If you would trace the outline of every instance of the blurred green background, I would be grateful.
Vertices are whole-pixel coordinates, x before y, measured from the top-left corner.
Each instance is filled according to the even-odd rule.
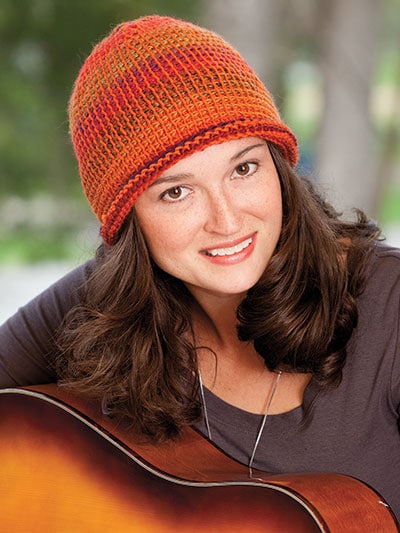
[[[0,0],[0,263],[36,262],[47,260],[76,260],[91,254],[97,243],[97,224],[84,198],[68,134],[67,105],[72,86],[80,66],[91,49],[118,22],[153,13],[175,15],[207,26],[220,32],[243,52],[253,38],[260,36],[250,61],[266,67],[262,76],[275,95],[283,116],[300,138],[301,166],[318,178],[318,146],[325,123],[329,126],[339,113],[333,112],[330,120],[328,111],[333,109],[334,101],[324,94],[332,71],[324,68],[334,63],[335,54],[351,57],[351,46],[354,41],[355,60],[333,78],[345,82],[347,78],[365,106],[358,114],[366,118],[366,126],[359,126],[360,138],[367,129],[370,135],[365,155],[373,157],[374,175],[369,182],[363,181],[366,171],[361,168],[364,155],[354,154],[357,170],[344,177],[356,185],[356,191],[373,190],[373,202],[366,208],[386,228],[400,228],[400,41],[400,5],[398,0],[336,0],[266,0],[262,2],[225,0],[163,1],[103,0]],[[367,35],[367,44],[358,50],[357,21],[368,7],[374,30]],[[324,144],[333,152],[337,143],[327,140]],[[340,22],[340,14],[332,12],[340,4],[344,22]],[[336,140],[347,126],[338,125]],[[345,99],[342,105],[343,118],[347,118]],[[364,63],[369,68],[367,77],[361,67]],[[335,158],[342,159],[339,144]],[[357,4],[358,12],[349,8]]]

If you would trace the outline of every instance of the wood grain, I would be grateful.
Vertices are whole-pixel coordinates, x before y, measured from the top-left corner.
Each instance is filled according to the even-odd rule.
[[[3,531],[38,533],[145,532],[237,532],[241,531],[281,533],[328,531],[397,532],[397,528],[390,512],[382,503],[378,495],[360,482],[346,476],[326,475],[270,476],[256,471],[257,479],[250,479],[247,468],[234,461],[201,437],[197,432],[190,430],[177,441],[169,441],[159,446],[150,445],[142,436],[135,433],[125,420],[114,421],[102,415],[96,403],[87,402],[68,394],[53,385],[28,390],[16,389],[0,392],[0,518]]]

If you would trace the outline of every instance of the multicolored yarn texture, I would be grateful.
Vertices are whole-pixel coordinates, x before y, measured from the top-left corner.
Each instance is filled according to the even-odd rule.
[[[277,144],[292,166],[298,161],[296,137],[281,120],[271,96],[254,72],[238,53],[217,34],[184,21],[160,16],[148,16],[135,21],[122,23],[94,48],[82,67],[75,84],[69,105],[71,137],[78,161],[83,188],[91,206],[101,223],[101,235],[106,243],[112,244],[117,240],[120,229],[137,198],[162,172],[182,158],[214,144],[247,136],[258,136]]]

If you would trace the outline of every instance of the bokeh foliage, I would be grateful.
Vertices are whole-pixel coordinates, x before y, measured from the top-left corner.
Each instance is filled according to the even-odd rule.
[[[116,23],[151,13],[169,14],[191,19],[196,17],[197,2],[181,0],[155,1],[113,0],[0,0],[0,196],[13,194],[24,197],[43,191],[56,197],[73,194],[80,190],[78,175],[68,136],[67,105],[73,82],[84,59],[90,51],[93,44],[99,41]]]

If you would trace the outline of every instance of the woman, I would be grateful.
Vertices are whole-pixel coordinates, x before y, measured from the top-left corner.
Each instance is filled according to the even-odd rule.
[[[102,244],[95,259],[61,280],[11,318],[1,329],[0,386],[59,381],[84,394],[100,399],[108,413],[126,414],[153,440],[169,439],[187,425],[193,425],[240,462],[271,472],[333,471],[353,475],[376,488],[400,516],[398,485],[400,474],[400,442],[398,425],[400,398],[400,359],[398,338],[400,282],[400,252],[378,243],[379,230],[360,212],[357,222],[344,222],[293,169],[298,157],[295,135],[282,122],[269,93],[240,55],[217,35],[186,22],[155,16],[121,24],[94,49],[80,71],[70,102],[71,134],[85,193],[101,224]]]

